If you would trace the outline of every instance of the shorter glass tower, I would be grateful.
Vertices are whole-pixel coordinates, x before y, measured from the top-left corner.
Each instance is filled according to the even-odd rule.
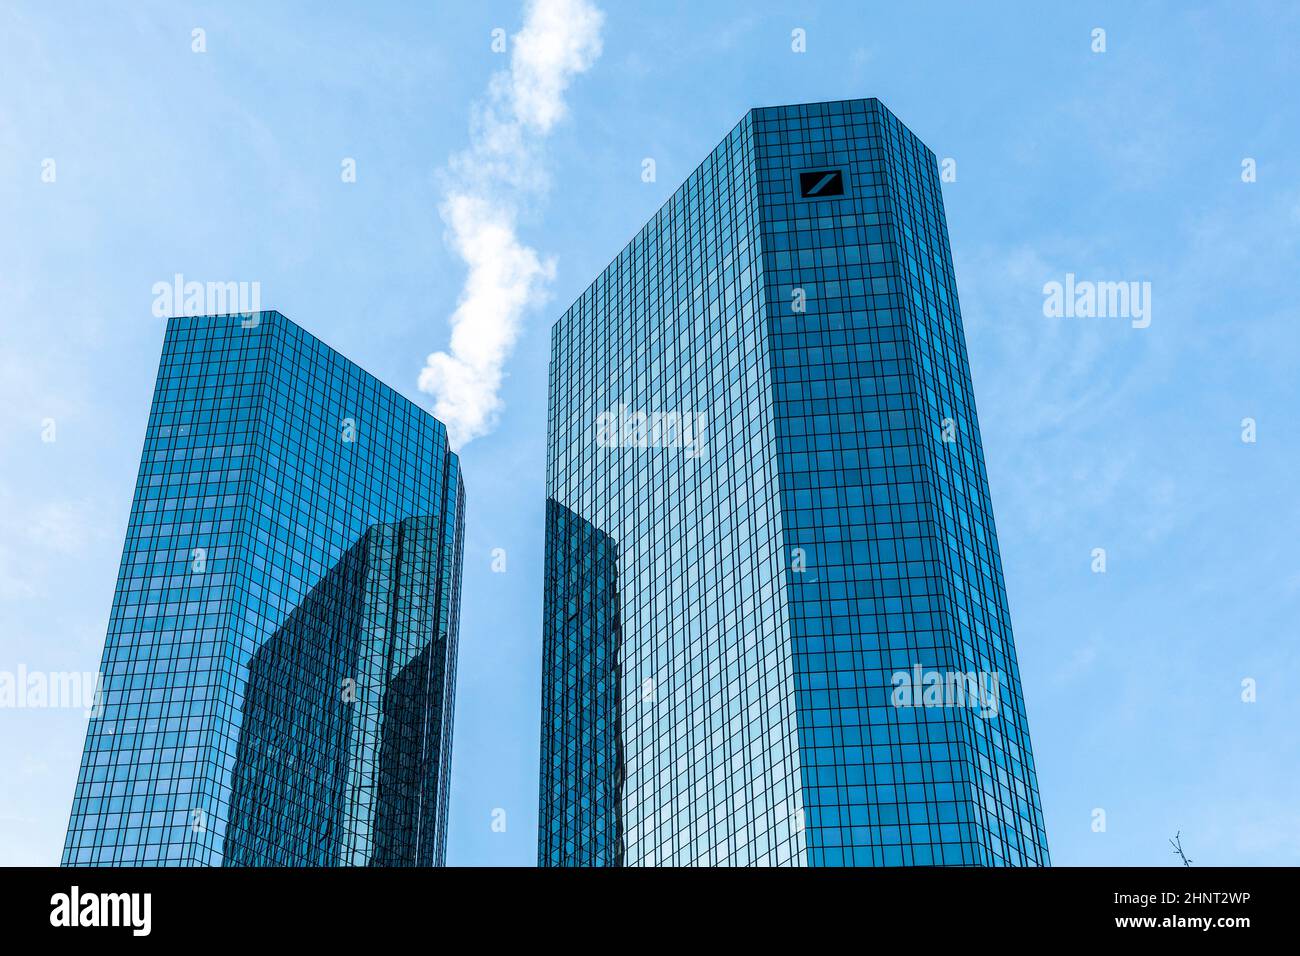
[[[101,701],[90,721],[63,856],[64,865],[436,865],[444,862],[465,502],[459,467],[441,423],[276,312],[249,315],[172,318],[168,325],[101,666]]]

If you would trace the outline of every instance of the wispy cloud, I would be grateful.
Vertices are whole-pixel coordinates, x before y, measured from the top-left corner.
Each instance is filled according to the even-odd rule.
[[[448,242],[467,267],[466,279],[451,319],[450,349],[430,354],[418,382],[421,390],[435,395],[434,414],[446,424],[455,449],[493,430],[502,404],[499,394],[505,364],[515,344],[525,312],[543,300],[555,270],[554,258],[544,257],[519,239],[516,220],[524,202],[546,191],[547,179],[540,155],[541,143],[566,112],[565,94],[573,78],[589,69],[601,53],[603,13],[586,0],[529,0],[522,30],[511,39],[509,68],[493,75],[485,100],[476,107],[471,126],[471,147],[451,159],[440,213],[448,229]]]
[[[40,597],[48,592],[48,586],[57,579],[60,571],[66,572],[66,562],[94,552],[94,545],[104,538],[104,531],[95,517],[103,512],[103,503],[90,499],[33,501],[13,494],[6,485],[0,483],[0,600],[7,601]]]

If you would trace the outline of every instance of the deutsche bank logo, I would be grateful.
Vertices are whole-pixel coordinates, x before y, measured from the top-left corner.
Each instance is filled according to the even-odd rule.
[[[799,196],[803,199],[817,199],[841,197],[846,194],[844,175],[842,169],[814,169],[801,171],[797,173]]]

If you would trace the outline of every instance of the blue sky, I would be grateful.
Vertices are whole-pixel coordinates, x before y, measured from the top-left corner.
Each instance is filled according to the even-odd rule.
[[[1300,864],[1300,568],[1295,401],[1300,358],[1300,70],[1294,54],[1298,12],[1280,4],[827,4],[748,3],[606,4],[601,54],[565,93],[567,112],[529,153],[536,182],[518,203],[518,238],[555,266],[527,303],[501,386],[498,425],[462,451],[469,503],[449,862],[531,865],[535,848],[546,373],[549,325],[750,106],[876,95],[958,172],[944,195],[1052,856],[1056,864],[1169,864],[1176,829],[1195,864]],[[444,349],[466,272],[439,214],[449,158],[471,148],[470,117],[506,57],[491,52],[491,30],[518,31],[524,15],[515,2],[467,5],[121,4],[16,2],[0,9],[0,670],[93,671],[98,664],[162,336],[151,287],[177,273],[204,281],[260,281],[263,300],[428,408],[416,384],[428,353]],[[57,863],[86,725],[81,710],[0,709],[0,863]],[[1151,323],[1044,316],[1044,282],[1080,279],[1151,282]],[[341,182],[342,158],[356,158],[357,182]],[[507,573],[491,572],[491,550],[507,551]],[[1106,573],[1091,571],[1093,548],[1107,549]],[[792,29],[806,30],[807,52],[791,52]],[[206,30],[207,52],[191,52],[193,28]],[[1242,419],[1256,420],[1257,441],[1242,442]],[[1106,52],[1091,51],[1095,27],[1106,29]],[[656,160],[657,181],[641,181],[645,157]],[[1256,182],[1241,181],[1244,158],[1255,159]],[[43,160],[55,159],[56,181],[42,182]],[[1256,681],[1256,702],[1241,700],[1245,678]],[[43,420],[56,421],[56,441],[42,442]],[[1093,832],[1094,808],[1106,810],[1106,831]]]

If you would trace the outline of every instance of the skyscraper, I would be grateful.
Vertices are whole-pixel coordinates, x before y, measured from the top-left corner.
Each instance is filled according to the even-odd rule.
[[[551,338],[539,847],[541,865],[1048,865],[1049,859],[934,155],[875,99],[752,109],[555,325]]]
[[[429,865],[444,860],[465,493],[443,424],[274,311],[252,314],[169,319],[101,665],[101,698],[91,717],[63,855],[64,865]]]

